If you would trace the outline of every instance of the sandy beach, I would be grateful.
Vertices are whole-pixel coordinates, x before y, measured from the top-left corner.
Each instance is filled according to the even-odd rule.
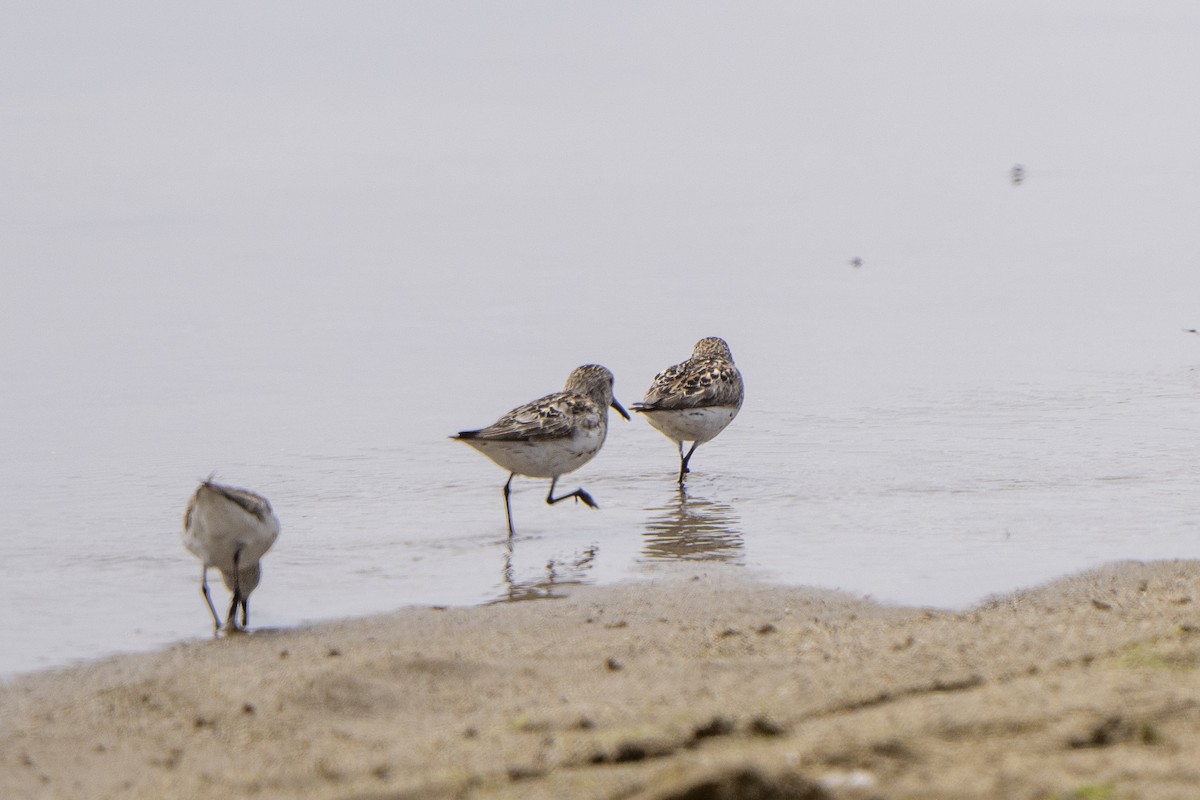
[[[580,587],[562,599],[461,608],[425,608],[290,631],[257,631],[22,677],[0,687],[0,796],[7,798],[526,798],[1185,798],[1200,792],[1200,561],[1115,564],[960,612],[890,607],[832,592],[767,586],[699,569],[669,580],[602,588]]]

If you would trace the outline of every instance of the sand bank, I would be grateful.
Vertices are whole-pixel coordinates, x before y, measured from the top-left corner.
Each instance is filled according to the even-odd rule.
[[[692,578],[573,591],[569,598],[468,608],[412,609],[382,617],[203,641],[21,678],[0,686],[0,798],[127,798],[615,798],[1179,798],[1200,796],[1200,562],[1120,563],[959,612],[887,607],[837,593],[761,585],[699,570]]]

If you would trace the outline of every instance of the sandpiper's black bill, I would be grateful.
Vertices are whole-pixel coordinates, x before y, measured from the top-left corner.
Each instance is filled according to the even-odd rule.
[[[627,412],[615,398],[612,400],[611,407],[614,409],[623,417],[628,421],[632,418],[630,416]]]

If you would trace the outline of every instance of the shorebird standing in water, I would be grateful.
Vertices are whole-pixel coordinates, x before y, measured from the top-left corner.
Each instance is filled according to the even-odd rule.
[[[266,498],[249,491],[217,484],[210,479],[202,482],[189,501],[184,517],[182,538],[184,546],[202,561],[202,592],[213,616],[215,628],[220,630],[221,622],[211,598],[207,582],[208,568],[215,567],[220,571],[224,584],[232,593],[232,601],[225,625],[227,629],[238,630],[236,612],[241,606],[243,630],[248,623],[248,597],[260,582],[261,574],[260,560],[275,541],[280,531],[280,524]]]
[[[606,438],[609,406],[628,420],[630,416],[613,396],[613,375],[606,367],[592,364],[579,367],[570,374],[562,392],[554,393],[511,410],[492,425],[478,430],[463,431],[452,437],[473,447],[511,473],[503,489],[510,539],[514,534],[510,504],[511,482],[517,474],[537,478],[551,478],[551,483],[546,502],[551,505],[572,497],[592,508],[598,507],[592,497],[581,488],[559,497],[554,497],[554,488],[559,477],[584,465],[598,453]]]
[[[715,438],[737,415],[743,402],[744,390],[742,378],[734,363],[727,343],[722,338],[710,337],[697,341],[691,358],[668,368],[655,377],[642,403],[631,405],[633,410],[644,414],[650,424],[678,445],[680,457],[679,485],[683,485],[690,458],[698,446]],[[684,454],[683,442],[692,441],[692,447]]]

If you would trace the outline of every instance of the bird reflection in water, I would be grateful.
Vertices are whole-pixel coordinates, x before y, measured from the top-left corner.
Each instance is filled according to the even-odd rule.
[[[653,515],[646,523],[644,557],[650,559],[740,561],[744,538],[738,529],[739,519],[732,506],[689,495],[682,488],[675,497],[662,507],[646,509]]]
[[[567,596],[558,590],[587,583],[586,576],[592,566],[598,551],[595,545],[586,548],[574,558],[567,560],[548,559],[543,575],[523,580],[516,580],[513,562],[513,548],[511,542],[505,548],[503,567],[503,594],[492,602],[499,603],[541,599],[559,598]]]

